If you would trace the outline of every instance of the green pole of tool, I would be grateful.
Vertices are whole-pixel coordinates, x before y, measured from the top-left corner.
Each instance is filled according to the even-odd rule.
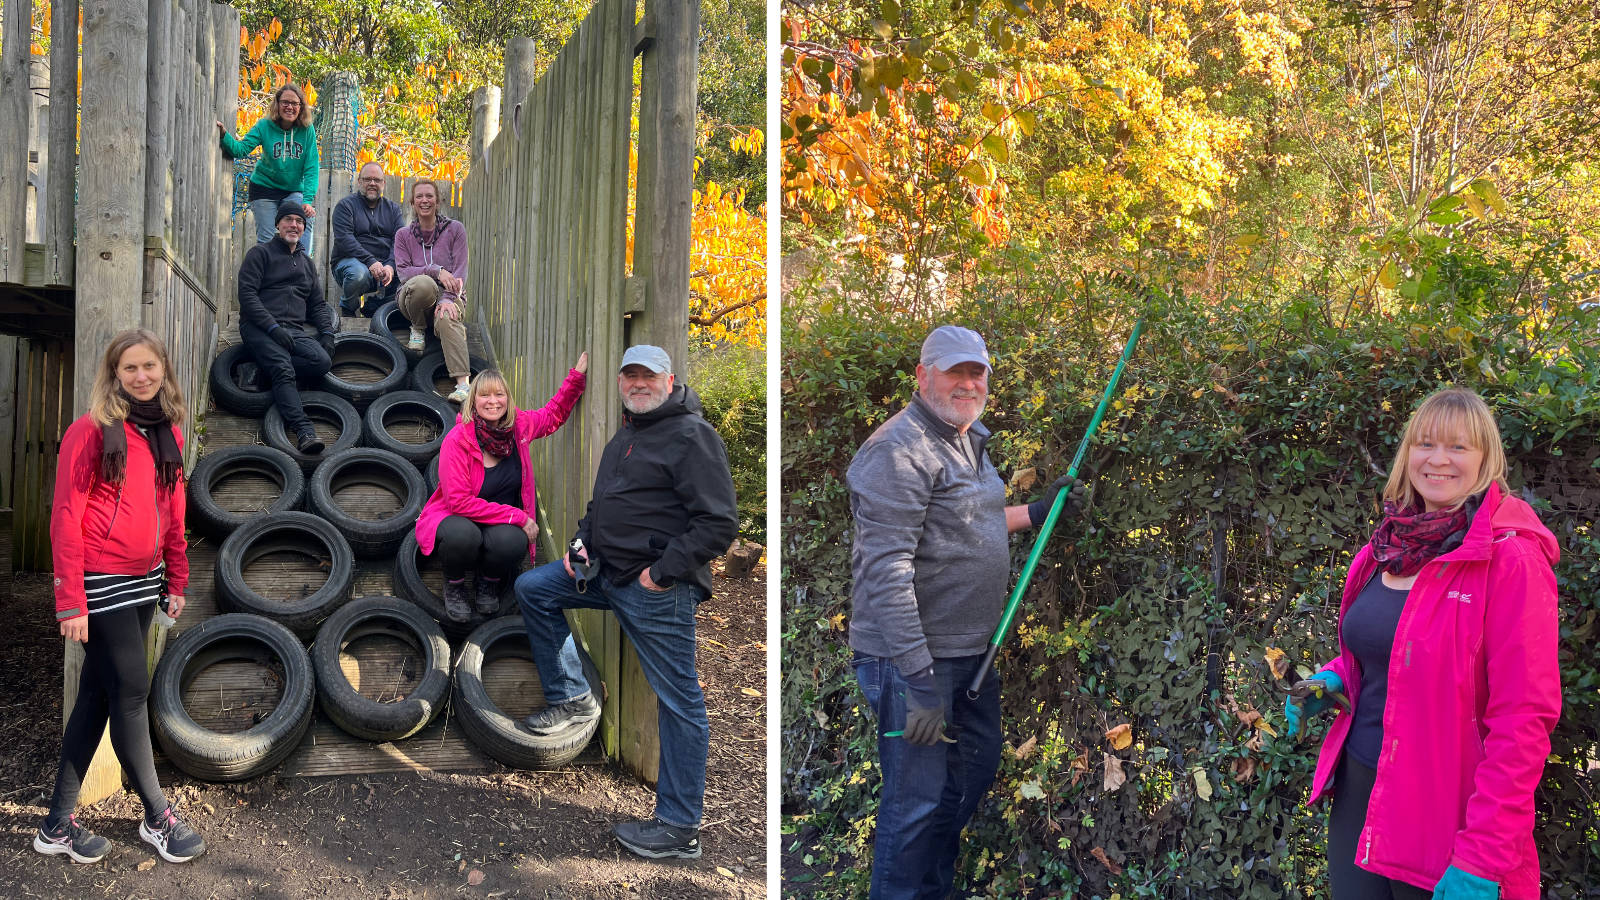
[[[1068,491],[1062,489],[1057,494],[1045,519],[991,639],[983,660],[978,668],[968,689],[969,696],[976,697],[1001,645],[1008,634],[1014,617],[1065,503]],[[1081,463],[1110,403],[1117,385],[1142,331],[1143,323],[1142,317],[1135,324],[1117,365],[1067,471],[1067,476],[1075,478]]]

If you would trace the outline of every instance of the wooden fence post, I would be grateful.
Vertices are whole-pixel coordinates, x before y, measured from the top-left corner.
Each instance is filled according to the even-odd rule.
[[[173,54],[173,0],[148,0],[148,59],[158,63],[147,68],[147,100],[142,117],[145,122],[145,141],[148,164],[145,168],[145,192],[143,212],[144,235],[167,238],[172,216],[172,154],[168,148],[173,105],[173,66],[165,63]]]
[[[0,24],[0,121],[8,124],[0,131],[0,282],[22,283],[26,240],[26,208],[29,134],[29,68],[31,25],[31,4],[12,1],[5,5]]]
[[[469,145],[469,171],[475,169],[485,161],[487,150],[499,133],[501,98],[500,88],[489,84],[474,91],[472,103],[473,107],[471,139]]]
[[[78,46],[79,0],[53,0],[51,8],[52,40],[50,52],[50,69],[52,76],[49,94],[50,114],[47,184],[56,186],[46,198],[44,249],[45,285],[70,285],[75,269],[76,253],[74,243],[75,213],[75,192],[63,186],[76,184],[77,148],[77,78],[66,75],[78,71]]]
[[[518,106],[524,102],[535,81],[535,44],[531,37],[517,37],[509,41],[505,55],[504,91],[499,131],[518,131],[512,127]]]

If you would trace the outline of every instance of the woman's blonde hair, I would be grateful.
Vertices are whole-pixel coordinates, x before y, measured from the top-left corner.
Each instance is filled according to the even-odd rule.
[[[168,420],[179,425],[185,420],[187,414],[181,387],[176,380],[164,342],[152,331],[141,328],[124,331],[114,336],[107,347],[91,391],[89,415],[97,425],[105,426],[128,418],[130,398],[122,391],[117,372],[123,354],[134,346],[146,346],[158,358],[163,370],[162,384],[157,397]]]
[[[464,423],[470,423],[476,411],[476,399],[491,386],[498,386],[507,393],[508,397],[506,412],[497,427],[509,427],[514,424],[516,412],[515,404],[511,401],[509,387],[502,374],[498,369],[490,368],[481,371],[471,379],[466,400],[461,405],[461,418]]]
[[[303,128],[311,126],[313,119],[312,111],[306,99],[304,91],[298,86],[292,83],[288,83],[277,89],[274,93],[268,109],[268,116],[273,121],[282,125],[283,121],[281,114],[280,100],[286,92],[294,92],[301,103],[297,118],[289,122],[292,127]]]
[[[1427,437],[1438,441],[1459,439],[1467,446],[1484,454],[1476,482],[1470,486],[1465,496],[1471,496],[1487,490],[1491,483],[1498,484],[1503,492],[1510,491],[1506,482],[1507,463],[1501,436],[1493,414],[1486,403],[1473,391],[1461,388],[1446,388],[1433,393],[1421,403],[1406,425],[1383,492],[1383,500],[1395,502],[1400,508],[1413,507],[1420,510],[1425,504],[1409,478],[1407,465],[1412,448]]]

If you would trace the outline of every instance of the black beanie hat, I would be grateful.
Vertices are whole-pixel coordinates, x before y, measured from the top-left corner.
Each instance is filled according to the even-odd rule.
[[[285,217],[291,215],[297,216],[304,220],[305,218],[305,204],[291,199],[285,199],[278,205],[274,221],[274,226]]]

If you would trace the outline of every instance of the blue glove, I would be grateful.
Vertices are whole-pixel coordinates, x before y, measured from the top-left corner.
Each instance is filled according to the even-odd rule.
[[[1450,866],[1434,888],[1433,900],[1496,900],[1500,895],[1500,887],[1499,883],[1468,873],[1454,866]]]
[[[1299,730],[1302,718],[1316,715],[1331,707],[1337,699],[1343,700],[1343,682],[1338,675],[1330,671],[1322,671],[1295,685],[1285,701],[1286,737],[1293,738]],[[1322,687],[1318,688],[1313,682],[1322,682]]]

